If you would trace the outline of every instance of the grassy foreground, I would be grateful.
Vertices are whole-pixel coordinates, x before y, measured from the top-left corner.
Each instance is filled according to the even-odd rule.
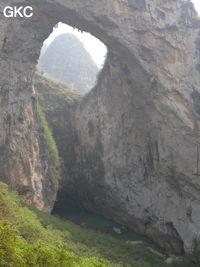
[[[162,257],[151,252],[145,244],[133,245],[116,239],[112,236],[83,228],[68,221],[62,220],[56,217],[37,210],[24,204],[15,193],[10,192],[5,184],[0,183],[0,266],[10,267],[8,266],[19,267],[33,266],[42,267],[100,267],[113,266],[118,267],[122,266],[145,267],[161,267],[166,266]],[[199,256],[194,255],[186,258],[184,262],[169,266],[199,266]]]
[[[16,194],[8,191],[6,184],[0,183],[0,266],[13,266],[17,267],[30,266],[43,266],[47,267],[64,266],[100,267],[109,266],[133,266],[138,267],[157,266],[161,266],[162,260],[141,246],[134,247],[105,234],[82,228],[67,221],[64,221],[51,215],[39,211],[22,203]]]

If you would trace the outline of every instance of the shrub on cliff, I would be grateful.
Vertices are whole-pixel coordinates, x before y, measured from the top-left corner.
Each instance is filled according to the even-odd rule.
[[[55,169],[55,176],[57,180],[59,180],[61,175],[61,158],[60,158],[56,143],[53,137],[52,132],[50,128],[46,119],[45,114],[42,110],[39,104],[37,107],[37,111],[39,118],[40,124],[43,129],[44,133],[44,137],[46,142],[47,151],[47,155],[48,153],[50,158],[54,169]]]

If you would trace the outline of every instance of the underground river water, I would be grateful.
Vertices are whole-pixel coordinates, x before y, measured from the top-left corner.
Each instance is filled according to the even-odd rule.
[[[83,211],[76,210],[72,210],[72,211],[59,212],[59,213],[55,213],[53,214],[62,218],[70,221],[85,228],[92,229],[100,232],[107,233],[111,235],[120,240],[138,241],[142,241],[150,244],[159,249],[159,248],[152,240],[125,227],[111,220],[107,219],[102,216]]]

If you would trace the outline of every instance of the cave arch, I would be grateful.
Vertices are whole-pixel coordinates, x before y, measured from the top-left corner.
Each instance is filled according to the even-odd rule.
[[[191,96],[191,92],[199,93],[199,59],[195,55],[199,53],[199,28],[193,25],[193,13],[188,14],[187,20],[183,16],[186,5],[182,0],[176,1],[176,6],[172,1],[104,0],[100,1],[62,0],[31,0],[27,2],[34,7],[34,16],[29,19],[6,19],[1,16],[0,21],[1,33],[0,104],[0,163],[1,167],[0,174],[1,179],[23,194],[25,199],[41,209],[49,210],[53,204],[44,202],[44,183],[45,177],[41,171],[41,163],[35,111],[35,101],[32,89],[32,79],[43,42],[51,32],[54,25],[60,21],[90,33],[105,43],[109,50],[108,59],[96,89],[82,102],[76,114],[80,129],[79,144],[86,159],[81,170],[88,174],[84,178],[90,186],[90,191],[97,190],[91,196],[100,210],[104,207],[108,214],[112,212],[113,217],[122,220],[126,224],[153,238],[169,250],[181,253],[183,249],[191,251],[196,243],[196,235],[199,231],[199,208],[198,204],[200,200],[198,176],[196,165],[198,156],[196,147],[198,139],[199,115],[195,110]],[[26,0],[15,1],[15,5],[27,4]],[[88,125],[93,125],[93,134],[88,134]],[[191,211],[192,221],[187,214],[188,206]],[[99,181],[92,179],[100,172]],[[1,8],[7,4],[5,0],[1,4]],[[83,124],[82,116],[88,119]]]

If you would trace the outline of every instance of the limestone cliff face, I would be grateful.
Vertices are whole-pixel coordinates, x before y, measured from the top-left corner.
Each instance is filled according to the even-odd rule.
[[[34,107],[32,100],[32,79],[42,43],[49,34],[56,23],[60,21],[91,33],[101,40],[107,45],[109,52],[108,59],[97,86],[81,103],[76,112],[76,126],[78,133],[78,143],[76,163],[78,167],[75,172],[74,184],[83,185],[82,190],[78,190],[84,206],[110,216],[152,237],[170,250],[182,252],[183,248],[187,252],[199,247],[200,219],[199,121],[200,111],[199,107],[200,85],[200,38],[199,21],[190,2],[182,0],[104,0],[100,1],[88,0],[84,1],[80,0],[30,0],[29,4],[34,6],[35,14],[32,19],[13,19],[7,20],[1,16],[0,21],[1,33],[0,102],[0,145],[1,179],[5,179],[13,188],[29,185],[31,200],[41,207],[45,207],[43,182],[45,178],[42,174]],[[24,1],[12,0],[13,4],[28,4]],[[1,9],[8,3],[3,0],[0,4]]]
[[[63,188],[63,186],[68,186],[74,178],[74,171],[76,166],[75,162],[76,158],[77,134],[75,127],[75,108],[83,96],[79,92],[68,85],[59,82],[51,79],[50,77],[40,72],[36,72],[34,82],[34,86],[38,96],[38,101],[45,115],[50,128],[52,129],[53,136],[55,141],[61,158],[63,163],[62,166],[61,177],[64,177],[60,182],[60,188]],[[61,206],[65,206],[65,200],[58,203]],[[66,195],[65,194],[62,189],[62,194]]]

